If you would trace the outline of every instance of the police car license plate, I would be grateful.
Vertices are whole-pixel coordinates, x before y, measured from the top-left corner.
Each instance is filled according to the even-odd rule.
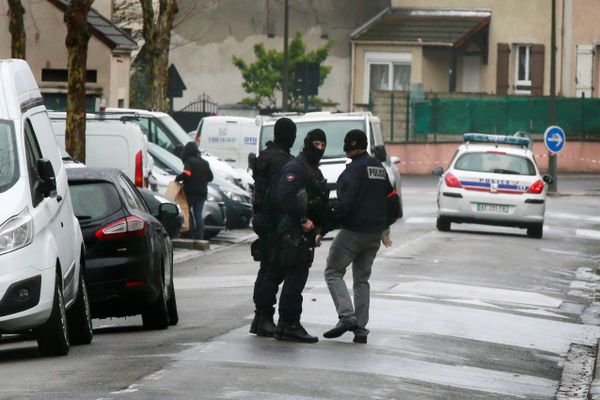
[[[486,203],[477,203],[477,211],[484,212],[508,213],[509,211],[509,206],[507,205],[492,204]]]

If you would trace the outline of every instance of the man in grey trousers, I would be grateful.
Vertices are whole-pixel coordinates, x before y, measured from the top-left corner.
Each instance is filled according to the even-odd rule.
[[[354,331],[354,343],[367,343],[370,296],[369,280],[373,262],[382,242],[388,248],[392,243],[389,236],[389,225],[395,221],[399,211],[398,196],[388,179],[387,173],[381,163],[366,152],[367,144],[366,134],[359,130],[353,130],[347,133],[344,142],[344,151],[351,160],[337,182],[338,203],[334,209],[333,216],[334,226],[340,226],[341,230],[332,243],[327,260],[325,279],[340,319],[335,327],[324,333],[324,338],[337,338],[347,331]],[[352,264],[354,305],[343,278],[349,264]]]

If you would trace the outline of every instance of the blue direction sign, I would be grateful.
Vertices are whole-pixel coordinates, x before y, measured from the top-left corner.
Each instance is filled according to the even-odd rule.
[[[551,126],[546,129],[544,136],[544,143],[549,152],[554,153],[559,153],[563,150],[566,143],[566,136],[564,132],[560,127],[556,126]]]

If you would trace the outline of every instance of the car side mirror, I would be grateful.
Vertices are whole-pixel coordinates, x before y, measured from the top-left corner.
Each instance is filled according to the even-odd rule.
[[[552,176],[548,175],[544,175],[543,177],[543,181],[548,184],[553,184],[554,182],[554,180]]]
[[[248,167],[249,169],[254,170],[255,165],[257,157],[255,153],[253,152],[252,152],[248,154]]]
[[[37,167],[39,176],[39,180],[37,190],[45,197],[55,196],[57,187],[55,173],[53,167],[51,163],[48,159],[43,158],[38,160],[37,161]]]
[[[387,158],[387,154],[384,145],[378,145],[373,148],[373,153],[375,158],[381,162],[385,162]]]
[[[390,158],[390,162],[395,165],[399,164],[401,160],[400,159],[399,157],[395,156],[391,156]]]
[[[443,167],[437,166],[439,167],[435,167],[432,171],[432,174],[438,176],[442,176],[444,172],[444,171]]]
[[[177,205],[172,203],[162,203],[159,207],[158,219],[163,220],[175,217],[179,214],[179,211]]]

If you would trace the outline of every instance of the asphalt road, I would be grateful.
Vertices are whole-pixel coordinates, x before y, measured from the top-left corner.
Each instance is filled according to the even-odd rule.
[[[6,336],[0,339],[0,399],[282,399],[286,400],[339,399],[550,399],[572,379],[590,379],[600,331],[596,300],[600,262],[600,176],[572,175],[559,179],[560,196],[548,197],[544,239],[527,239],[524,230],[471,225],[453,225],[453,231],[444,234],[435,230],[435,180],[431,177],[405,177],[402,185],[406,217],[392,227],[393,248],[379,250],[371,282],[372,297],[369,344],[353,344],[351,333],[330,341],[321,337],[318,344],[286,343],[247,334],[253,311],[251,296],[257,265],[249,256],[249,242],[219,246],[214,252],[176,264],[175,279],[181,323],[164,331],[143,331],[140,318],[94,320],[95,336],[92,345],[73,347],[66,358],[41,358],[33,341]],[[303,325],[312,333],[320,336],[338,320],[322,276],[329,240],[318,251],[304,295]]]

